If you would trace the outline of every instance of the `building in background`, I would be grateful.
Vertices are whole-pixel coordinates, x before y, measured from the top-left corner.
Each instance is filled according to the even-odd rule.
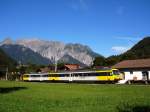
[[[129,81],[145,81],[147,84],[150,79],[150,59],[138,59],[136,60],[128,60],[122,61],[114,65],[113,68],[116,68],[120,70],[123,74],[123,76],[124,80]]]

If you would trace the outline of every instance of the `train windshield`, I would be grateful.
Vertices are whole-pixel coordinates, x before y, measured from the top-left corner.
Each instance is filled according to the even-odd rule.
[[[113,74],[116,75],[120,75],[120,74],[119,70],[113,70]]]

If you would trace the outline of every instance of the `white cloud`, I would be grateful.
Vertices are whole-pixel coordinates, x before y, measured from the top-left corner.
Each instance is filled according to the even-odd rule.
[[[130,47],[120,46],[114,46],[111,48],[115,53],[120,54],[126,52],[129,48],[130,50]]]
[[[133,44],[134,46],[139,40],[140,42],[141,38],[130,37],[124,36],[118,36],[113,39],[122,40],[122,42],[126,43],[126,45],[124,46],[120,45],[122,46],[118,46],[118,45],[112,47],[111,49],[114,53],[119,54],[123,53],[130,49],[132,46],[133,48]]]

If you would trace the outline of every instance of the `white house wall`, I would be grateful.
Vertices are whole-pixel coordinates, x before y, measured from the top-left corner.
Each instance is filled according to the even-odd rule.
[[[133,79],[133,78],[129,71],[128,72],[124,72],[125,78],[125,80],[129,80]]]
[[[125,76],[125,80],[131,80],[135,79],[138,80],[142,80],[143,78],[143,76],[142,71],[134,71],[132,72],[133,74],[130,73],[130,71],[126,71],[124,72]],[[149,74],[149,80],[150,78],[150,71],[148,72]]]

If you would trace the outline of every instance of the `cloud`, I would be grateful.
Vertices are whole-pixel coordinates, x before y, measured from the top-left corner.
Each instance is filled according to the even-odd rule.
[[[115,53],[120,54],[126,52],[129,48],[130,50],[130,47],[120,46],[114,46],[111,48]]]
[[[112,47],[111,49],[114,53],[119,54],[126,52],[128,50],[136,44],[134,43],[136,43],[142,39],[142,38],[129,37],[125,36],[117,36],[119,37],[115,37],[114,39],[121,40],[123,40],[121,41],[127,44],[124,46],[120,45],[122,46],[118,46],[118,45]]]
[[[72,0],[70,7],[74,10],[76,11],[79,10],[87,10],[88,8],[88,6],[86,0]]]

